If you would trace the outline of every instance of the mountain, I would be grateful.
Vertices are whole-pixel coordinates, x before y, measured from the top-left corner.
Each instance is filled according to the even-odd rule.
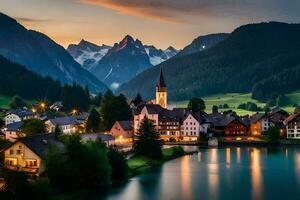
[[[90,42],[86,41],[82,39],[78,44],[70,44],[67,49],[67,50],[78,63],[84,68],[88,70],[101,60],[104,55],[106,54],[111,47],[106,45],[99,46]]]
[[[105,45],[100,46],[84,40],[81,40],[79,44],[70,44],[67,49],[67,50],[80,65],[97,76],[101,80],[108,84],[111,89],[115,90],[123,83],[129,80],[146,69],[159,64],[169,59],[177,54],[179,51],[172,47],[170,47],[165,50],[158,49],[152,45],[143,45],[141,41],[133,39],[131,36],[127,35],[121,42],[117,43],[112,47]]]
[[[149,58],[141,41],[137,40],[134,40],[131,36],[127,35],[121,42],[115,44],[107,53],[97,64],[90,68],[90,72],[91,72],[97,77],[108,85],[113,90],[119,87],[119,85],[129,80],[146,69],[152,66],[150,62]]]
[[[169,47],[165,50],[157,49],[155,46],[151,45],[144,45],[145,50],[149,57],[150,61],[150,63],[154,66],[159,64],[169,59],[177,54],[178,52],[179,51],[172,47]]]
[[[55,79],[59,80],[63,83],[71,83],[75,82],[83,86],[87,85],[89,89],[95,92],[101,91],[104,92],[108,88],[92,74],[81,67],[64,48],[56,43],[44,34],[32,30],[28,30],[21,25],[15,20],[1,13],[0,14],[0,55],[14,62],[24,65],[28,69],[44,76],[48,75]]]
[[[165,56],[166,54],[167,59],[171,58],[176,55],[179,51],[174,48],[175,47],[169,46],[165,51],[164,49]]]
[[[163,69],[169,93],[170,100],[186,100],[194,96],[202,97],[201,96],[219,93],[240,92],[252,92],[253,97],[262,100],[267,100],[275,97],[279,94],[300,88],[300,84],[294,85],[300,82],[300,75],[296,72],[300,62],[300,24],[290,24],[274,22],[269,23],[251,24],[239,27],[230,34],[226,39],[214,46],[206,50],[183,56],[176,56],[155,67],[147,70],[120,87],[119,91],[131,97],[135,96],[138,92],[145,98],[154,98],[155,85],[159,74],[159,68]]]
[[[226,33],[218,33],[216,34],[211,34],[203,36],[200,36],[192,41],[192,43],[187,46],[181,51],[176,55],[181,56],[182,56],[198,52],[208,49],[214,46],[225,39],[230,35]]]

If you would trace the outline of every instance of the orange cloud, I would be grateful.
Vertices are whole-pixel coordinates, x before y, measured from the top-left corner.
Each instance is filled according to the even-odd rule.
[[[163,1],[159,0],[80,0],[81,3],[85,3],[94,5],[114,10],[122,14],[126,14],[134,16],[157,20],[174,23],[187,23],[188,21],[182,17],[182,14],[192,14],[199,10],[199,6],[198,9],[191,6],[186,6],[186,2],[182,1],[175,1],[167,0]]]

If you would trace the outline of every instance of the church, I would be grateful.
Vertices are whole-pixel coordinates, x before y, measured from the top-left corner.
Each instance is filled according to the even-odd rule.
[[[168,105],[167,99],[168,95],[167,90],[167,86],[164,78],[163,71],[161,68],[158,81],[156,85],[155,96],[155,100],[151,103],[146,103],[138,105],[134,111],[134,124],[133,122],[134,133],[137,134],[141,123],[145,117],[151,120],[157,130],[160,134],[162,139],[169,141],[175,140],[179,140],[181,133],[181,123],[188,113],[187,109],[179,108],[175,108],[172,110],[167,109]]]

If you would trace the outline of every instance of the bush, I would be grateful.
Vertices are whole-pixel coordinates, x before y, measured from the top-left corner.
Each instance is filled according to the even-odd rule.
[[[128,167],[127,162],[125,156],[122,152],[120,152],[115,148],[111,147],[108,151],[108,156],[109,162],[112,168],[112,173],[111,177],[113,181],[122,181],[126,179],[128,174]]]
[[[268,138],[270,141],[271,142],[278,142],[278,141],[280,138],[280,129],[276,127],[272,127],[274,126],[270,127],[269,128],[265,133],[265,134]]]
[[[27,102],[26,101],[22,99],[23,98],[17,95],[16,95],[14,96],[13,96],[9,104],[9,106],[11,109],[15,109],[22,108],[27,106]]]

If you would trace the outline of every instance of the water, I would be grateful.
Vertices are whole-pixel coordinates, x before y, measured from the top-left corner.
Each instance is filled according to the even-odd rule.
[[[237,147],[230,147],[219,149],[201,149],[198,154],[191,155],[167,162],[158,170],[152,173],[139,176],[130,179],[126,185],[114,189],[110,191],[106,199],[113,200],[137,200],[153,200],[160,199],[164,200],[189,199],[214,199],[247,200],[247,199],[256,200],[262,199],[279,200],[285,199],[290,200],[300,200],[300,148],[288,147],[289,148],[281,147],[276,149]]]

